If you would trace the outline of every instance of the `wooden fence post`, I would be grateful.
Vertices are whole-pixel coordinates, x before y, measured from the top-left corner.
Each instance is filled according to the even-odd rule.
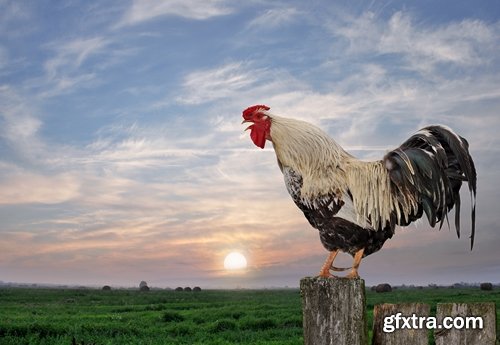
[[[413,320],[404,320],[411,323],[411,329],[403,321],[401,317],[409,318],[414,316],[417,318],[421,316],[425,317],[429,316],[430,308],[429,304],[417,303],[406,303],[404,304],[379,304],[374,306],[372,345],[399,345],[403,344],[422,345],[428,345],[428,331],[425,327],[425,322],[423,329],[414,329]],[[385,321],[386,317],[389,317],[386,326]],[[418,318],[415,325],[419,325]],[[398,312],[400,317],[397,318]]]
[[[300,280],[300,288],[302,297],[303,315],[304,345],[321,345],[325,344],[346,345],[367,345],[366,301],[364,280],[360,279],[307,277]]]
[[[483,329],[465,329],[465,322],[468,321],[464,319],[464,326],[457,325],[463,329],[454,328],[448,329],[442,328],[435,331],[434,334],[436,345],[495,345],[496,333],[496,311],[494,302],[488,303],[438,303],[436,316],[438,325],[442,325],[444,317],[460,317],[464,318],[473,316],[474,317],[482,317]],[[478,322],[476,319],[476,326],[478,326]]]

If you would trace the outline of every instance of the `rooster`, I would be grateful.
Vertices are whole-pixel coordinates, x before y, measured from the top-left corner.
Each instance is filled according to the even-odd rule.
[[[243,111],[243,123],[251,123],[246,130],[250,130],[250,138],[257,147],[264,148],[267,140],[271,141],[289,194],[312,226],[318,230],[321,242],[329,254],[319,273],[320,277],[333,277],[331,270],[336,271],[351,269],[346,278],[359,278],[358,269],[362,258],[380,250],[387,239],[393,236],[396,225],[406,226],[422,217],[424,212],[432,228],[437,224],[441,228],[451,209],[455,206],[455,229],[460,238],[460,189],[464,180],[468,183],[471,199],[471,251],[474,243],[476,192],[476,172],[473,160],[468,151],[468,142],[447,127],[438,125],[425,127],[413,135],[399,147],[389,152],[380,160],[367,162],[358,160],[347,152],[327,134],[316,126],[303,121],[277,116],[269,112],[270,108],[264,105],[255,105]],[[336,268],[333,263],[339,251],[350,253],[354,257],[352,267],[346,268]]]

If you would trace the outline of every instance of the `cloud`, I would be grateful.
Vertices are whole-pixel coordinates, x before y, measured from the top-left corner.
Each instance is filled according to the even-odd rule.
[[[91,56],[96,54],[103,50],[110,42],[110,41],[102,37],[95,37],[91,38],[79,38],[53,47],[56,52],[56,57],[47,61],[45,64],[47,71],[51,74],[56,73],[55,71],[62,66],[70,64],[76,67],[78,67],[87,59]]]
[[[75,198],[78,194],[79,188],[78,181],[72,176],[68,174],[59,174],[51,176],[45,176],[21,170],[12,175],[12,173],[5,176],[3,171],[4,178],[0,178],[0,205],[11,205],[31,203],[54,204],[61,203]]]
[[[206,70],[193,72],[189,74],[184,78],[183,87],[183,94],[176,99],[181,103],[190,104],[198,104],[210,102],[224,98],[229,98],[248,88],[264,78],[266,74],[266,69],[252,69],[249,63],[241,62],[233,62],[215,68]]]
[[[495,41],[495,34],[483,23],[479,21],[467,20],[457,23],[453,23],[433,29],[420,29],[415,26],[408,15],[398,12],[391,17],[379,43],[379,50],[383,53],[397,53],[407,55],[415,65],[418,61],[426,60],[428,64],[439,64],[450,63],[458,65],[478,65],[485,62],[479,54],[478,49],[478,45],[491,44]]]
[[[81,67],[83,63],[91,57],[101,53],[110,45],[111,41],[108,39],[100,36],[89,38],[79,38],[66,42],[51,43],[48,47],[55,52],[55,55],[44,63],[44,67],[47,74],[48,78],[54,80],[66,75],[69,73],[74,72]]]
[[[247,24],[247,28],[255,30],[267,30],[279,27],[281,27],[293,22],[297,16],[301,14],[296,8],[290,7],[285,8],[279,8],[269,9],[265,11],[261,14],[252,20]]]
[[[2,109],[0,112],[0,138],[6,139],[16,151],[26,157],[32,157],[43,150],[43,146],[38,137],[38,132],[42,123],[35,114],[33,107],[26,101],[24,96],[8,85],[0,85],[0,105]]]
[[[225,15],[232,13],[232,9],[226,5],[226,1],[222,0],[170,0],[166,1],[146,0],[134,0],[131,7],[125,13],[117,27],[134,25],[164,16],[177,16],[190,19],[203,20],[218,16]]]
[[[476,66],[487,62],[481,54],[482,50],[493,48],[498,38],[496,31],[490,26],[479,20],[466,19],[460,22],[453,22],[432,27],[416,24],[410,14],[403,12],[395,12],[388,21],[383,21],[373,12],[368,11],[357,17],[352,18],[347,23],[339,24],[330,24],[330,28],[334,34],[347,39],[349,43],[348,53],[355,54],[375,52],[379,54],[395,54],[403,56],[411,64],[407,67],[424,72],[434,71],[437,66],[443,66],[448,63],[459,66]]]

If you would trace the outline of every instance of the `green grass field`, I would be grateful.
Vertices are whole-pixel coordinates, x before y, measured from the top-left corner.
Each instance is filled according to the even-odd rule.
[[[162,290],[143,292],[128,290],[118,290],[106,291],[87,289],[76,290],[3,288],[0,292],[0,345],[41,344],[70,345],[74,336],[78,344],[178,344],[302,344],[301,298],[298,290],[216,290],[197,292],[181,292]],[[497,330],[499,322],[500,290],[484,292],[478,289],[441,289],[396,290],[391,293],[377,294],[367,290],[368,327],[371,328],[374,304],[382,303],[424,302],[431,304],[433,314],[437,302],[479,302],[494,301],[497,305]]]

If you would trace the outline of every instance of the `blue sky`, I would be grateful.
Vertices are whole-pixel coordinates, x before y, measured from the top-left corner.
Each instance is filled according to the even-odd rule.
[[[470,253],[467,235],[457,240],[454,231],[430,229],[426,221],[398,231],[381,251],[363,260],[360,272],[369,285],[383,282],[415,284],[492,281],[498,283],[500,234],[498,228],[500,117],[500,6],[497,1],[272,1],[178,0],[162,1],[0,1],[0,281],[82,284],[136,285],[143,279],[156,286],[198,285],[209,287],[297,286],[300,277],[316,274],[326,256],[317,235],[287,195],[272,149],[256,149],[241,126],[241,111],[252,104],[267,104],[275,114],[303,119],[322,127],[350,152],[363,159],[378,159],[424,125],[436,123],[446,124],[468,139],[478,170],[478,205],[476,245]],[[222,266],[225,255],[234,250],[240,250],[248,259],[249,267],[241,273],[226,272]],[[469,229],[467,194],[463,194],[463,233]]]

